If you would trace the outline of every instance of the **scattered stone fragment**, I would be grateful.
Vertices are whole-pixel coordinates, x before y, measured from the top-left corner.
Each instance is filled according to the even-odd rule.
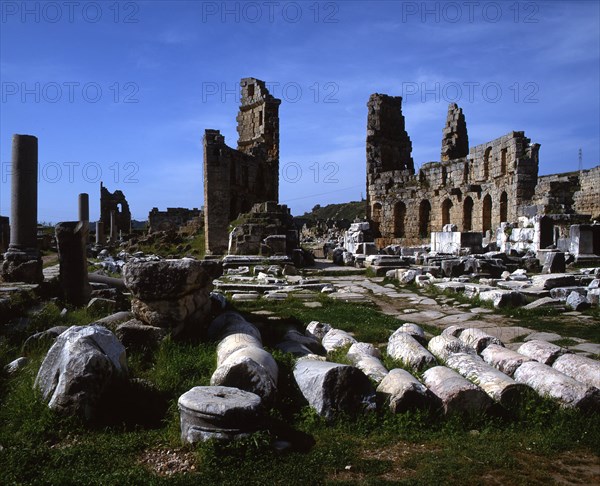
[[[505,307],[513,307],[523,305],[525,301],[523,296],[520,292],[498,289],[480,292],[479,297],[481,301],[488,301],[493,303],[494,307],[498,308]]]
[[[517,383],[507,375],[488,364],[479,357],[472,354],[462,353],[449,355],[446,361],[446,365],[450,368],[454,369],[466,378],[477,385],[494,400],[505,406],[517,403],[517,402],[527,388],[525,385]]]
[[[436,366],[427,370],[423,375],[423,382],[427,388],[441,400],[443,409],[446,414],[467,414],[487,411],[493,402],[485,392],[453,370],[443,366]]]
[[[584,310],[590,307],[591,305],[587,300],[585,296],[583,296],[577,292],[573,291],[568,296],[566,301],[567,306],[573,310],[578,311]]]
[[[146,325],[137,319],[133,319],[117,326],[115,333],[118,338],[128,351],[135,349],[152,349],[156,348],[162,339],[166,337],[167,333],[165,329]]]
[[[576,380],[589,386],[593,386],[600,389],[600,361],[575,354],[564,354],[556,359],[552,365],[553,368]]]
[[[484,361],[507,375],[512,377],[517,368],[525,362],[532,361],[532,359],[517,352],[495,344],[491,344],[482,351],[481,355]]]
[[[311,407],[315,409],[318,414],[329,420],[341,412],[354,415],[375,409],[375,392],[367,376],[360,370],[352,366],[304,358],[297,361],[293,371],[294,377],[303,395]]]
[[[450,355],[457,353],[468,353],[475,354],[475,350],[456,337],[455,337],[450,334],[445,334],[444,333],[433,337],[428,344],[428,349],[438,360],[443,362],[447,360]]]
[[[91,313],[96,314],[110,314],[114,313],[117,309],[117,303],[115,300],[97,297],[93,297],[88,303],[87,308]]]
[[[500,346],[505,345],[499,339],[478,328],[468,328],[461,332],[459,338],[461,341],[476,351],[479,355],[485,348],[491,344],[496,344]]]
[[[380,350],[370,343],[358,342],[351,346],[347,354],[349,361],[371,379],[377,383],[381,382],[388,373],[388,371],[381,361],[381,354]]]
[[[559,346],[542,340],[532,340],[524,343],[516,350],[521,354],[543,364],[550,365],[561,355],[565,353],[565,350]]]
[[[105,328],[97,325],[84,326],[73,326],[59,336],[48,352],[39,370],[34,386],[40,390],[49,407],[59,412],[71,415],[78,415],[86,419],[93,419],[97,415],[99,402],[117,380],[126,378],[128,373],[124,346],[119,342],[115,335]]]
[[[437,397],[407,371],[402,369],[397,368],[390,371],[382,380],[377,388],[377,397],[379,403],[388,403],[392,413],[402,413],[409,410],[427,408],[438,403]]]
[[[562,405],[566,407],[573,407],[585,410],[600,410],[600,390],[581,383],[551,367],[536,361],[524,362],[515,372],[514,377],[515,381],[527,384],[542,396],[547,396],[558,401]]]
[[[8,363],[4,368],[4,370],[8,375],[13,374],[17,372],[28,364],[29,360],[29,358],[25,357],[20,357]]]
[[[35,348],[42,346],[50,346],[55,340],[58,336],[68,329],[68,326],[55,326],[44,331],[39,332],[32,335],[27,338],[22,347],[23,354],[27,355],[31,353]]]
[[[253,393],[230,387],[218,386],[199,386],[193,388],[179,397],[178,404],[180,415],[182,442],[191,444],[212,439],[223,441],[228,441],[246,436],[262,427],[264,420],[264,411],[260,397]]]
[[[322,340],[322,344],[326,351],[330,352],[343,347],[351,345],[357,342],[355,338],[345,331],[338,329],[331,328],[327,333]]]
[[[311,321],[307,326],[305,333],[308,337],[313,337],[319,341],[321,341],[325,336],[332,328],[330,324],[324,323],[317,321]]]
[[[425,345],[427,344],[427,340],[425,336],[425,332],[419,325],[411,323],[406,323],[399,327],[396,332],[404,332],[410,335],[420,343],[420,344]]]
[[[416,340],[411,335],[399,330],[397,330],[389,339],[387,347],[387,354],[393,359],[398,360],[415,370],[422,370],[426,368],[437,364],[435,357]]]

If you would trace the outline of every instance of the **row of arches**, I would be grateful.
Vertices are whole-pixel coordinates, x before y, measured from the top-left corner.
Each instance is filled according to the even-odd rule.
[[[429,200],[424,199],[419,203],[418,220],[418,237],[423,238],[428,238],[432,230],[432,207]],[[399,201],[394,205],[393,216],[393,237],[402,238],[406,236],[406,226],[407,208],[405,202]],[[456,224],[464,232],[473,231],[473,216],[475,203],[471,196],[467,196],[462,203],[462,224]],[[485,233],[492,229],[493,203],[491,195],[487,194],[482,200],[481,209],[481,231]],[[441,217],[442,227],[448,224],[452,224],[452,211],[455,205],[450,198],[446,198],[441,205]],[[499,222],[506,222],[508,218],[508,196],[506,192],[501,192],[498,210]],[[374,203],[372,210],[372,219],[375,224],[377,232],[382,221],[382,203]]]

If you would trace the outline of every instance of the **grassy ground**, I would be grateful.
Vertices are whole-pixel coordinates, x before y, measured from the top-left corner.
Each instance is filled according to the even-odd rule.
[[[555,404],[530,396],[518,410],[491,417],[444,418],[435,412],[392,415],[387,410],[357,418],[341,417],[328,425],[303,403],[291,375],[294,360],[289,355],[273,351],[280,368],[279,394],[270,416],[270,429],[228,446],[210,443],[194,447],[181,446],[176,398],[193,386],[208,384],[216,361],[214,343],[183,343],[167,340],[155,351],[130,353],[128,360],[132,376],[152,384],[151,400],[144,400],[137,414],[113,414],[112,420],[89,427],[72,418],[58,417],[41,402],[32,385],[46,348],[33,349],[30,364],[13,378],[0,373],[0,484],[322,484],[543,484],[564,479],[590,485],[600,479],[597,467],[600,455],[600,416],[587,416],[558,408]],[[314,318],[353,332],[359,340],[382,343],[399,324],[398,320],[382,314],[370,306],[335,302],[322,296],[323,308],[309,309],[293,298],[282,302],[243,303],[239,310],[246,313],[268,310],[274,314],[251,317],[261,327],[269,350],[288,325],[305,325]],[[20,344],[27,333],[0,336],[0,367],[20,355]],[[32,320],[31,327],[38,329],[63,323],[56,308],[50,307]],[[96,318],[80,311],[69,314],[68,324],[84,324]],[[293,451],[278,452],[270,445],[275,438],[292,442]],[[165,471],[180,471],[169,476]]]

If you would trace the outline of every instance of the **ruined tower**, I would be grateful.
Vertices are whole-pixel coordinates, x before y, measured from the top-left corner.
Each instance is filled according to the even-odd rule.
[[[445,126],[443,132],[441,155],[441,161],[444,162],[455,159],[466,157],[469,152],[469,147],[467,129],[465,118],[462,109],[455,103],[451,103],[448,108],[448,112]]]
[[[245,78],[240,81],[241,91],[241,105],[237,117],[238,145],[236,150],[228,146],[219,130],[207,129],[203,138],[204,152],[204,208],[206,248],[208,254],[222,254],[227,251],[229,235],[229,223],[237,219],[239,214],[249,212],[253,205],[257,203],[271,201],[278,202],[279,146],[279,118],[278,111],[281,100],[274,98],[268,91],[263,81],[253,78]]]
[[[411,141],[405,129],[405,120],[401,110],[402,98],[378,93],[371,95],[367,104],[368,110],[367,133],[367,172],[372,173],[396,170],[408,170],[414,173],[414,163],[411,155],[412,147]]]
[[[239,151],[255,157],[262,170],[262,174],[264,187],[264,201],[278,201],[279,146],[279,117],[278,113],[281,100],[274,98],[267,90],[264,82],[254,78],[243,78],[240,83],[241,89],[241,105],[237,116],[238,146]]]
[[[403,98],[376,93],[371,95],[367,104],[368,110],[366,151],[367,181],[367,217],[373,221],[375,233],[378,233],[378,225],[381,219],[381,205],[371,201],[375,186],[380,185],[380,180],[384,173],[389,173],[394,180],[402,173],[414,175],[414,163],[412,157],[412,144],[405,128],[405,120],[401,110]]]

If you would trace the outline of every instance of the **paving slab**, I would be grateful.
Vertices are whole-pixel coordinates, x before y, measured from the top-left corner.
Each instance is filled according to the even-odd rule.
[[[539,340],[548,342],[552,342],[557,341],[564,338],[556,333],[546,332],[535,332],[525,337],[524,341]]]
[[[591,343],[587,342],[589,343],[583,343],[570,347],[571,350],[575,350],[596,355],[600,355],[600,344],[595,343]]]

